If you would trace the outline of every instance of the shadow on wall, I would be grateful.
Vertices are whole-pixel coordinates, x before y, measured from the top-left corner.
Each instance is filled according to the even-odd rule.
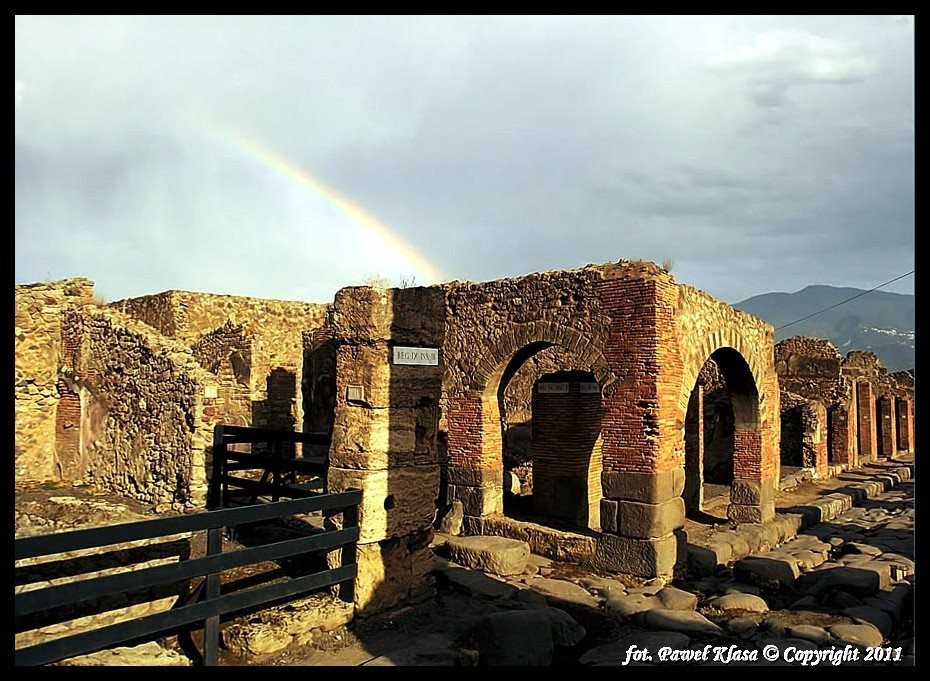
[[[294,432],[296,428],[296,419],[294,415],[294,408],[296,404],[296,392],[297,384],[295,372],[278,367],[271,371],[266,380],[266,399],[252,401],[252,427]],[[294,456],[294,443],[282,443],[284,456]],[[267,451],[267,444],[253,445],[253,452]]]

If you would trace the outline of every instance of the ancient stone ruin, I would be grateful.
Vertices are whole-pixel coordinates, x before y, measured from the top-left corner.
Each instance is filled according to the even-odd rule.
[[[817,474],[913,448],[913,375],[889,375],[871,353],[851,352],[844,358],[826,341],[796,338],[775,345],[772,326],[682,283],[651,262],[622,262],[479,283],[457,281],[434,286],[394,289],[351,287],[340,290],[330,305],[175,291],[98,305],[90,280],[78,279],[16,286],[16,481],[82,481],[163,509],[202,508],[211,462],[212,429],[218,423],[331,433],[326,491],[362,488],[356,608],[369,613],[428,593],[434,561],[430,546],[434,524],[450,511],[464,533],[525,539],[535,553],[641,577],[667,576],[686,559],[685,519],[715,500],[727,505],[727,517],[738,524],[772,521],[781,466],[812,469]]]

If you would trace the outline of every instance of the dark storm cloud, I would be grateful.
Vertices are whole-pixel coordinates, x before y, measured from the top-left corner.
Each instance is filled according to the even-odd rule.
[[[675,276],[732,301],[767,290],[795,290],[809,283],[868,286],[907,270],[913,260],[913,33],[910,21],[890,17],[358,17],[18,17],[16,24],[16,280],[87,274],[114,297],[170,288],[195,288],[291,298],[329,299],[336,288],[375,273],[395,279],[410,266],[368,238],[327,203],[223,142],[222,128],[240,130],[359,204],[416,247],[449,278],[480,279],[631,257],[675,260]]]

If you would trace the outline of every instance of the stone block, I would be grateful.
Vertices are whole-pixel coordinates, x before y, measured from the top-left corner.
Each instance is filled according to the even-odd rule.
[[[623,500],[617,501],[617,523],[618,531],[626,536],[646,539],[654,537],[662,537],[683,526],[685,513],[684,501],[681,497],[677,497],[658,504],[645,503]]]
[[[731,503],[742,505],[762,505],[772,503],[775,497],[775,485],[772,479],[757,480],[747,479],[737,479],[732,483],[730,491],[730,499]]]
[[[429,574],[435,566],[434,554],[428,545],[418,546],[419,542],[415,536],[388,540],[371,544],[359,544],[357,552],[358,570],[355,589],[355,604],[357,613],[367,615],[402,603],[413,593],[429,585]]]
[[[774,504],[770,502],[765,506],[751,505],[729,504],[727,511],[727,516],[729,520],[738,523],[763,523],[772,520],[775,516]]]
[[[547,666],[551,664],[553,647],[552,627],[548,613],[536,610],[492,613],[481,621],[478,636],[482,664],[493,666]]]
[[[450,484],[447,488],[447,503],[461,501],[465,516],[485,516],[503,513],[503,494],[502,485],[499,480],[496,486],[474,487]]]
[[[502,468],[484,468],[455,466],[449,465],[445,471],[448,483],[451,485],[459,485],[477,487],[496,484],[502,484],[503,476],[503,472]]]
[[[658,473],[626,472],[602,472],[603,497],[656,504],[681,496],[684,489],[684,468],[676,468],[671,470]]]
[[[441,392],[442,366],[392,365],[393,349],[386,342],[373,345],[340,345],[336,354],[336,371],[341,389],[337,395],[337,403],[341,405],[346,401],[345,387],[350,385],[364,387],[365,402],[375,408],[414,408],[422,405],[425,397],[432,405],[438,405]]]
[[[451,537],[444,546],[452,561],[470,568],[500,575],[511,575],[523,572],[526,568],[530,552],[529,545],[523,541],[493,536]]]
[[[609,572],[621,572],[643,577],[650,577],[671,575],[678,559],[678,539],[673,533],[662,538],[640,539],[607,534],[602,534],[597,539],[595,551],[595,566]]]
[[[800,574],[796,561],[788,557],[766,556],[751,556],[738,560],[734,565],[734,574],[737,580],[753,585],[769,588],[785,588],[794,584]]]
[[[332,493],[354,488],[362,490],[362,501],[359,508],[360,543],[370,543],[419,531],[430,526],[434,519],[439,486],[439,467],[434,465],[370,471],[330,467],[328,474],[328,491]]]
[[[616,534],[618,533],[618,524],[617,520],[618,510],[618,502],[610,499],[600,499],[600,513],[601,531]]]
[[[437,442],[438,408],[372,408],[350,405],[341,405],[336,411],[329,455],[330,465],[345,468],[383,469],[394,467],[438,463],[440,458]]]

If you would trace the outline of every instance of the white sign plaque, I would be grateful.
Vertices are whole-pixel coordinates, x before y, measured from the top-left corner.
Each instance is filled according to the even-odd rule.
[[[396,365],[415,365],[438,366],[439,351],[438,348],[424,348],[395,346],[393,349],[393,363]]]
[[[596,382],[580,382],[579,385],[579,393],[584,394],[600,394],[600,385]]]
[[[569,394],[569,382],[547,382],[547,383],[538,383],[538,390],[539,394]]]

